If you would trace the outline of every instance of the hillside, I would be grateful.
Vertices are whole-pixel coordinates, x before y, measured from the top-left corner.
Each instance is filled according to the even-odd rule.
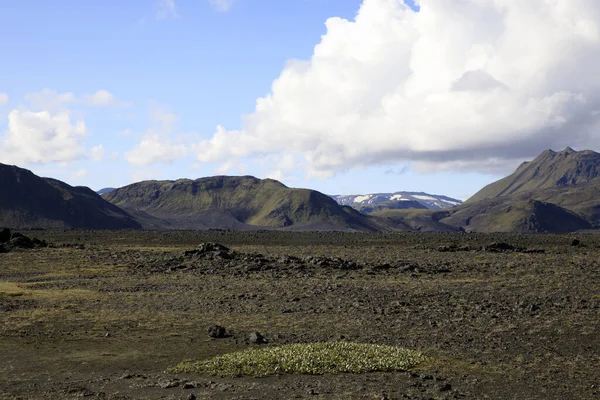
[[[142,227],[132,217],[122,210],[103,199],[88,187],[73,187],[63,182],[53,179],[39,177],[28,170],[13,166],[0,164],[0,222],[0,226],[15,228],[40,228],[55,229],[76,228],[99,229],[115,229],[138,228]]]
[[[600,154],[590,150],[576,152],[568,146],[565,150],[558,152],[547,150],[542,153],[532,161],[521,164],[514,173],[485,187],[468,199],[466,203],[473,203],[481,200],[554,188],[563,188],[578,185],[583,185],[600,179]]]
[[[587,229],[591,229],[592,225],[586,219],[572,211],[551,203],[535,200],[523,200],[507,196],[496,199],[488,199],[473,203],[466,204],[439,221],[445,224],[461,228],[471,232],[517,232],[524,233],[528,232],[539,233],[550,232],[561,233]]]
[[[237,229],[282,228],[294,230],[302,229],[333,230],[351,230],[372,231],[381,229],[376,220],[360,214],[348,207],[341,207],[330,197],[316,191],[305,189],[292,189],[275,180],[267,179],[262,180],[249,176],[236,177],[228,176],[217,176],[194,180],[184,179],[173,181],[147,181],[133,184],[113,191],[104,195],[105,199],[131,213],[147,228],[207,229],[212,228]]]
[[[600,154],[590,150],[576,152],[571,147],[559,152],[547,150],[530,162],[523,163],[514,173],[487,186],[473,196],[461,206],[452,209],[448,217],[441,219],[443,223],[477,232],[569,232],[600,227]]]

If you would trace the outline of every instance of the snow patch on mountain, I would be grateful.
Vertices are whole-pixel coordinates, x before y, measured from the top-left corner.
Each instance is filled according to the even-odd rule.
[[[372,194],[350,195],[335,195],[331,197],[342,205],[353,206],[357,208],[367,205],[375,205],[388,202],[399,202],[414,201],[429,209],[439,210],[456,206],[462,204],[461,200],[456,199],[441,195],[436,195],[420,192],[396,192],[394,193],[380,193]]]

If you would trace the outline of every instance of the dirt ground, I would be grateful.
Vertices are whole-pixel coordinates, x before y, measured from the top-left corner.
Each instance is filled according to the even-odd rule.
[[[399,399],[600,399],[600,234],[552,235],[285,233],[280,232],[90,231],[31,231],[24,234],[46,240],[51,247],[0,254],[0,399]],[[428,360],[408,372],[311,376],[289,375],[261,378],[170,374],[167,369],[185,360],[198,360],[255,346],[246,340],[251,331],[260,331],[272,345],[342,340],[400,346],[424,352]],[[216,340],[207,335],[207,326],[216,323],[227,328],[231,337]],[[232,250],[198,249],[199,244],[209,242],[223,244]],[[576,237],[582,244],[572,246]]]

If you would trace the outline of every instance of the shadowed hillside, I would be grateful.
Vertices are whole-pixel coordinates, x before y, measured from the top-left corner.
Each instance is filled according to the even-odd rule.
[[[59,229],[69,228],[112,229],[141,228],[139,224],[127,213],[103,199],[88,187],[73,187],[63,182],[53,179],[39,177],[28,170],[13,166],[0,164],[0,226],[4,226],[16,228],[36,228]]]

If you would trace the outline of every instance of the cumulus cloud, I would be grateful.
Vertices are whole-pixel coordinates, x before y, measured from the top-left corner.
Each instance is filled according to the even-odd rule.
[[[600,76],[596,72],[600,56],[600,3],[595,0],[420,0],[420,12],[414,12],[400,0],[364,0],[355,19],[330,18],[326,23],[326,32],[308,61],[290,61],[272,85],[270,93],[257,100],[254,112],[246,116],[240,129],[231,130],[219,125],[212,137],[193,146],[199,162],[218,162],[290,152],[301,159],[309,177],[326,177],[347,169],[407,162],[419,169],[434,170],[443,169],[489,171],[512,166],[514,160],[531,157],[545,148],[580,147],[598,147],[600,143]]]
[[[6,93],[0,92],[0,106],[8,104],[9,100],[9,96]]]
[[[145,133],[141,140],[134,149],[125,153],[125,159],[131,164],[138,166],[145,166],[153,164],[166,163],[170,163],[175,160],[184,157],[188,154],[187,146],[182,143],[178,143],[173,140],[173,134],[175,125],[179,118],[165,107],[154,104],[151,108],[150,118],[154,126]]]
[[[99,107],[116,107],[125,106],[128,104],[118,100],[113,94],[106,90],[99,90],[95,92],[95,93],[83,96],[83,100],[87,105]]]
[[[91,148],[90,155],[90,157],[93,161],[98,162],[102,161],[104,159],[105,151],[103,145],[99,145]]]
[[[147,134],[133,150],[125,153],[125,157],[128,162],[137,166],[143,166],[160,163],[169,163],[177,159],[184,157],[187,153],[187,149],[185,145],[181,144],[176,144],[167,139],[162,138],[157,134]]]
[[[16,164],[45,163],[68,163],[83,158],[85,154],[83,143],[87,135],[87,130],[83,121],[72,121],[67,111],[54,114],[48,111],[37,112],[13,110],[8,115],[8,128],[0,142],[0,162]]]
[[[156,18],[160,20],[173,18],[177,18],[179,16],[176,5],[174,0],[158,0],[156,3],[157,7]]]
[[[31,108],[39,110],[47,110],[52,111],[63,110],[70,105],[77,102],[77,98],[73,92],[58,93],[53,90],[47,88],[37,92],[29,93],[25,95],[25,100],[30,103]]]
[[[233,0],[209,0],[209,2],[216,10],[220,12],[224,12],[228,11],[231,7],[233,3]]]

